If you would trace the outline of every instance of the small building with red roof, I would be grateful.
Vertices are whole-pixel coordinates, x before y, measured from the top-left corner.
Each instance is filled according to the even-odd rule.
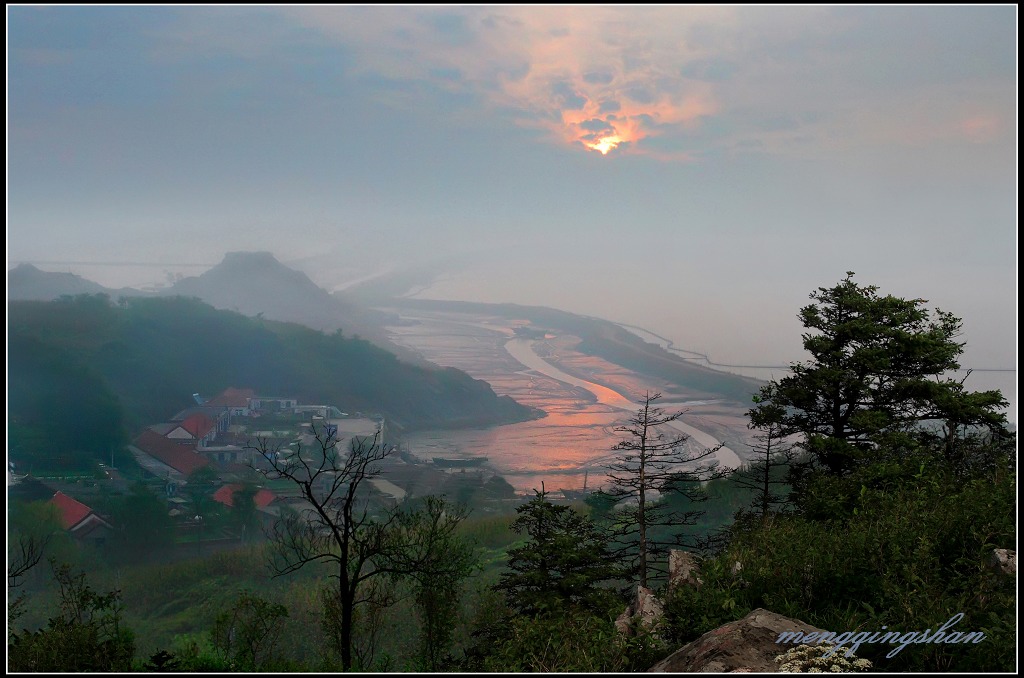
[[[250,404],[251,399],[255,397],[256,393],[254,390],[229,387],[221,393],[208,401],[203,405],[226,407],[232,416],[247,416],[251,415]]]
[[[196,412],[187,417],[168,433],[166,437],[179,441],[194,441],[196,446],[200,448],[207,447],[217,436],[216,423],[202,412]]]
[[[221,486],[212,496],[214,500],[228,507],[234,507],[234,494],[244,487],[239,484],[234,483]],[[265,488],[259,488],[254,495],[253,500],[256,508],[263,508],[267,506],[277,499],[277,496],[271,491]]]
[[[102,544],[113,529],[109,523],[94,512],[91,508],[58,490],[49,501],[58,508],[62,526],[76,538]]]
[[[207,465],[211,462],[203,455],[198,452],[195,447],[187,442],[183,443],[178,442],[151,429],[146,429],[134,442],[134,447],[155,460],[186,477],[199,468]]]

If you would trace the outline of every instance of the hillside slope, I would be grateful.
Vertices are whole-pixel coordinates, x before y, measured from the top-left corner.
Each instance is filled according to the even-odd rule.
[[[381,413],[397,428],[485,426],[529,419],[537,414],[507,397],[498,397],[486,382],[476,380],[456,369],[411,365],[366,341],[313,330],[300,325],[247,317],[235,312],[217,310],[195,298],[132,298],[116,304],[101,296],[82,296],[47,302],[14,301],[8,304],[9,334],[19,340],[9,342],[9,363],[20,366],[17,380],[9,381],[9,417],[16,415],[25,426],[24,440],[45,434],[44,427],[76,419],[76,401],[90,398],[82,385],[92,383],[115,396],[130,432],[170,416],[190,400],[193,392],[211,396],[230,386],[252,388],[263,394],[296,396],[301,402],[329,403],[345,410]],[[77,376],[77,385],[70,385],[64,374]],[[60,413],[52,409],[57,401],[63,404]],[[72,391],[74,398],[61,398]]]

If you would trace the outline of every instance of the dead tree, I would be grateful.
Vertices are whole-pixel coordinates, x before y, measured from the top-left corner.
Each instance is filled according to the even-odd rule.
[[[647,392],[640,402],[640,409],[623,425],[614,430],[627,436],[611,449],[622,453],[609,467],[610,497],[626,505],[616,513],[612,531],[617,554],[632,565],[642,586],[647,587],[655,556],[664,553],[668,545],[683,543],[680,534],[671,540],[651,534],[652,528],[693,525],[704,512],[699,510],[681,510],[672,507],[671,494],[690,503],[703,501],[706,497],[701,488],[701,483],[724,476],[717,468],[717,462],[703,464],[695,467],[691,464],[712,457],[722,445],[692,452],[686,450],[687,435],[680,433],[666,435],[665,429],[684,412],[667,413],[653,404],[662,397],[660,393]]]
[[[345,671],[352,669],[353,613],[358,606],[367,602],[365,582],[384,572],[374,561],[388,548],[387,532],[396,515],[392,513],[376,516],[371,514],[363,487],[365,482],[380,474],[378,463],[389,455],[393,448],[380,446],[377,433],[372,440],[353,439],[347,449],[338,449],[337,428],[312,426],[316,444],[305,450],[300,445],[296,453],[284,455],[280,445],[272,446],[264,438],[248,444],[246,448],[259,454],[267,467],[256,461],[255,468],[269,480],[285,479],[295,484],[308,506],[299,511],[287,512],[266,531],[272,550],[271,566],[275,576],[287,575],[313,563],[330,563],[337,583],[335,594],[339,619],[337,644]]]
[[[51,535],[41,536],[19,534],[8,546],[8,588],[18,588],[21,584],[17,580],[40,562]]]

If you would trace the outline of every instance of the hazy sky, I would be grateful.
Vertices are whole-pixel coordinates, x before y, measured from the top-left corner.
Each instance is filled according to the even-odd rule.
[[[425,265],[444,274],[428,296],[543,304],[646,326],[727,361],[786,362],[800,357],[797,311],[813,288],[835,284],[851,269],[859,281],[908,298],[921,297],[964,318],[968,366],[1016,366],[1017,7],[488,6],[482,7],[68,7],[8,7],[8,262],[155,262],[149,281],[161,280],[170,263],[217,263],[227,251],[267,249],[328,285],[382,271]],[[148,281],[119,279],[135,269],[65,263],[39,267],[72,271],[109,285]]]

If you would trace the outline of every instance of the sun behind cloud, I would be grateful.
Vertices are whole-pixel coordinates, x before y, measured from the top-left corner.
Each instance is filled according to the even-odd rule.
[[[310,25],[344,39],[361,57],[356,68],[397,80],[431,82],[433,86],[460,94],[470,92],[496,108],[509,112],[517,125],[545,130],[550,141],[606,155],[623,153],[654,154],[643,141],[695,125],[719,108],[709,84],[681,76],[681,65],[703,54],[678,37],[691,25],[712,16],[729,16],[732,10],[689,8],[684,9],[603,7],[507,7],[447,8],[396,11],[392,8],[360,8],[355,12],[323,7],[285,10]]]
[[[587,147],[597,151],[606,156],[608,152],[617,148],[622,141],[617,135],[613,135],[600,138],[596,143],[588,142],[584,142]]]
[[[547,142],[600,156],[639,155],[669,161],[694,161],[711,153],[787,155],[798,157],[826,157],[838,151],[885,142],[911,147],[949,136],[984,144],[1008,139],[1015,103],[1003,79],[961,80],[937,84],[929,69],[946,56],[938,47],[910,53],[923,75],[908,83],[897,79],[910,68],[878,69],[878,63],[905,63],[908,54],[890,50],[875,54],[840,47],[861,33],[887,27],[876,15],[823,7],[752,8],[689,5],[685,6],[623,6],[301,7],[276,10],[345,45],[347,76],[385,84],[375,94],[384,104],[417,108],[422,93],[455,103],[443,113],[494,114],[497,120],[537,131]]]

